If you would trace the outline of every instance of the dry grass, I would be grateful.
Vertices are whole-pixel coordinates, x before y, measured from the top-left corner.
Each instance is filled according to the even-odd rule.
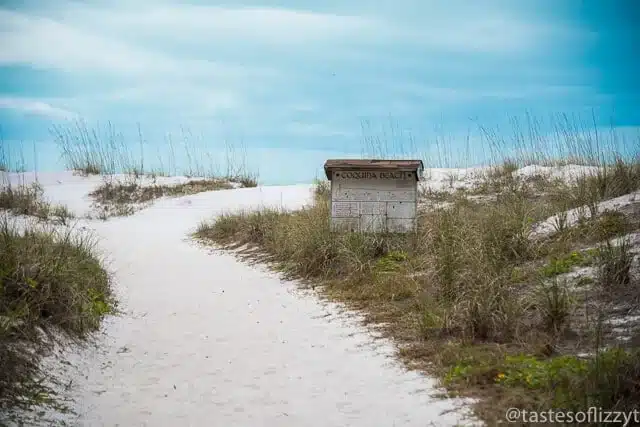
[[[177,184],[160,184],[156,182],[146,185],[134,179],[127,182],[106,181],[95,190],[89,194],[99,209],[103,219],[114,216],[124,216],[132,214],[138,209],[152,201],[164,197],[176,197],[192,195],[203,192],[223,190],[235,188],[233,184],[247,185],[251,186],[256,183],[243,181],[231,182],[225,179],[205,179],[193,180]]]
[[[16,186],[7,183],[0,188],[0,210],[8,211],[16,215],[23,215],[32,216],[44,220],[53,220],[66,225],[75,216],[65,206],[59,205],[52,205],[43,200],[43,189],[37,182],[30,185],[21,184]]]
[[[182,176],[224,180],[231,182],[239,182],[246,187],[257,186],[257,174],[249,172],[246,163],[246,148],[241,143],[238,148],[224,140],[223,168],[216,159],[221,152],[204,150],[201,145],[208,145],[202,141],[198,141],[189,130],[182,128],[179,146],[172,135],[167,135],[163,147],[153,146],[159,152],[156,159],[148,159],[149,149],[139,125],[137,129],[137,147],[133,147],[130,140],[111,123],[91,126],[84,121],[80,120],[66,126],[56,126],[52,128],[51,133],[62,154],[67,167],[83,175],[112,175],[120,173],[131,175],[136,178],[144,176]],[[168,158],[159,155],[161,148],[167,150]]]
[[[599,315],[579,316],[581,305],[593,304],[594,298],[602,298],[611,286],[633,288],[628,274],[629,248],[623,246],[597,256],[583,250],[595,241],[610,239],[640,228],[637,218],[623,218],[607,213],[585,219],[576,227],[562,226],[551,236],[542,240],[529,239],[532,225],[560,211],[638,189],[638,165],[618,160],[611,171],[566,184],[550,178],[520,179],[512,173],[517,169],[511,161],[485,175],[477,188],[498,194],[490,201],[476,202],[467,198],[473,191],[449,197],[449,207],[429,209],[420,215],[418,232],[414,235],[341,234],[329,232],[329,187],[325,181],[317,183],[314,206],[291,212],[270,209],[221,215],[213,222],[201,223],[194,237],[231,248],[247,245],[261,249],[246,256],[268,261],[287,276],[303,278],[319,288],[323,295],[364,311],[369,322],[382,330],[398,344],[400,357],[410,366],[438,375],[452,393],[485,398],[476,407],[478,415],[492,425],[503,419],[505,409],[512,406],[533,409],[560,407],[577,410],[592,406],[621,410],[632,409],[640,395],[637,379],[640,371],[640,355],[635,348],[603,350],[608,338],[595,332],[606,313],[604,300]],[[581,301],[561,279],[561,274],[581,265],[595,265],[601,272],[589,301]],[[599,350],[597,358],[585,359],[576,356],[577,352]]]
[[[73,216],[65,206],[53,206],[44,200],[42,188],[38,185],[10,185],[6,182],[0,190],[0,235],[0,365],[2,369],[0,373],[0,423],[10,420],[21,422],[26,415],[23,411],[33,406],[47,406],[63,411],[66,407],[51,385],[63,380],[41,370],[40,361],[57,338],[83,339],[88,333],[97,329],[103,316],[112,311],[114,304],[111,294],[110,278],[95,253],[93,240],[74,233],[70,228],[60,231],[46,221],[67,225]],[[38,220],[34,224],[28,217]]]
[[[59,410],[65,410],[54,390],[49,385],[60,379],[52,378],[50,373],[41,371],[39,362],[52,343],[53,337],[60,333],[66,338],[81,339],[98,328],[102,318],[113,310],[114,302],[111,293],[111,281],[94,249],[94,243],[90,238],[72,234],[72,230],[58,231],[54,228],[29,225],[21,227],[6,216],[0,220],[0,367],[0,409],[7,417],[20,419],[20,411],[35,405],[51,406]]]

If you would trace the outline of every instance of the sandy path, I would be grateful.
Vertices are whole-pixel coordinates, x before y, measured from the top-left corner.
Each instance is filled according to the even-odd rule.
[[[295,208],[308,198],[309,186],[295,186],[217,192],[158,202],[155,206],[130,217],[90,223],[101,238],[101,247],[108,253],[117,279],[117,291],[126,315],[107,320],[99,348],[71,356],[77,370],[73,376],[73,392],[80,417],[71,421],[74,425],[99,426],[368,426],[399,426],[456,425],[461,419],[460,413],[442,413],[454,409],[454,401],[428,397],[432,382],[414,373],[404,373],[390,357],[392,350],[384,341],[372,345],[371,338],[352,320],[335,315],[335,307],[324,306],[311,296],[301,294],[292,283],[282,282],[272,273],[240,263],[230,255],[208,252],[185,239],[186,234],[201,220],[222,209],[273,203]]]

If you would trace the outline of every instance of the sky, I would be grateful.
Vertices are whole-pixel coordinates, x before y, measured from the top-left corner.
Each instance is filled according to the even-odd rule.
[[[75,130],[78,120],[105,140],[108,127],[122,135],[123,144],[152,164],[187,166],[184,162],[214,158],[218,167],[228,159],[228,147],[234,147],[233,160],[258,173],[263,184],[304,183],[320,175],[325,159],[362,156],[419,157],[436,167],[480,162],[485,154],[481,129],[492,128],[508,139],[515,118],[535,117],[544,122],[540,133],[552,132],[550,115],[565,114],[594,126],[634,137],[640,129],[640,33],[640,3],[633,0],[472,0],[244,1],[96,0],[12,1],[0,1],[0,122],[3,148],[31,168],[57,170],[65,167],[53,128]],[[188,156],[185,145],[199,148]]]

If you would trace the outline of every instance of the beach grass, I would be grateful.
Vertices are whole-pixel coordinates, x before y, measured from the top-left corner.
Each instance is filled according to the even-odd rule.
[[[3,205],[0,220],[0,367],[0,411],[7,417],[15,422],[25,421],[26,412],[33,406],[53,408],[58,411],[68,410],[58,390],[52,386],[63,381],[44,369],[39,362],[50,352],[52,345],[61,340],[84,341],[90,334],[98,329],[103,318],[115,310],[115,302],[111,289],[111,279],[95,249],[95,241],[90,237],[77,233],[72,228],[56,226],[49,223],[23,221],[8,213]],[[37,205],[42,209],[43,201]]]
[[[640,190],[640,163],[636,154],[620,151],[618,146],[566,121],[558,123],[553,139],[545,140],[532,124],[508,143],[484,128],[488,149],[496,160],[475,171],[471,185],[452,175],[449,183],[438,188],[422,187],[417,232],[403,235],[330,232],[330,182],[316,182],[311,204],[296,211],[267,208],[229,212],[200,224],[193,236],[201,242],[235,250],[244,258],[264,261],[286,277],[299,279],[317,289],[321,296],[363,312],[368,324],[396,343],[399,357],[409,367],[437,376],[450,395],[476,398],[475,413],[490,425],[503,421],[506,409],[512,407],[539,411],[554,408],[577,411],[593,406],[611,410],[633,410],[640,396],[637,380],[640,369],[640,329],[621,339],[609,323],[621,314],[639,311],[638,276],[633,274],[634,246],[625,239],[640,231],[639,211],[625,212],[605,209],[608,200]],[[571,172],[564,180],[545,172],[518,175],[521,167],[543,164]],[[388,157],[382,139],[369,138],[365,141],[374,157]],[[551,232],[534,235],[538,225],[551,221]],[[565,212],[575,208],[584,213],[573,222]]]
[[[162,142],[153,145],[158,155],[150,156],[150,148],[139,124],[137,128],[137,144],[133,144],[112,122],[90,124],[83,120],[76,120],[65,124],[53,126],[51,132],[54,141],[58,147],[67,168],[84,175],[107,175],[124,174],[136,177],[147,176],[155,177],[184,176],[191,178],[223,180],[231,182],[239,182],[248,187],[257,185],[258,174],[248,170],[246,148],[242,143],[234,144],[225,140],[223,150],[207,151],[208,144],[199,140],[188,128],[181,128],[180,135],[167,134]],[[164,158],[159,152],[169,153]]]

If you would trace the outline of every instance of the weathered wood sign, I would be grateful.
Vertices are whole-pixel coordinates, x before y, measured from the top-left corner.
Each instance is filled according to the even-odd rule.
[[[417,183],[422,172],[422,162],[418,160],[405,161],[347,160],[328,160],[325,164],[326,175],[331,181],[331,228],[336,231],[383,232],[409,232],[415,229],[415,221],[417,206]]]

